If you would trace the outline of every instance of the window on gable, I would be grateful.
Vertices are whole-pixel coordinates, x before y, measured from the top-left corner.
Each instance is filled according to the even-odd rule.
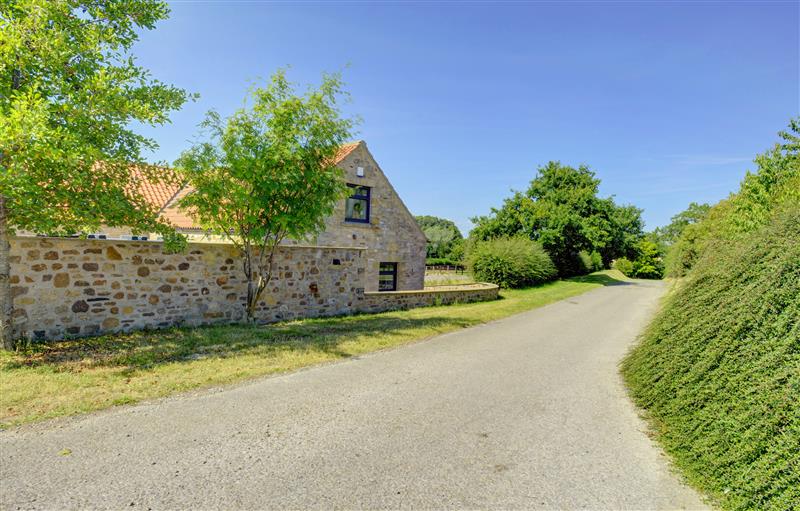
[[[346,211],[345,220],[353,222],[369,223],[370,205],[370,187],[348,184],[352,194],[346,199]]]
[[[379,291],[395,291],[397,288],[397,262],[381,262],[379,266],[379,285],[378,287]]]

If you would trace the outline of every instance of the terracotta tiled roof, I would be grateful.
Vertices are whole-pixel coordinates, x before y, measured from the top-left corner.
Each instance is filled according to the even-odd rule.
[[[164,168],[157,168],[156,171],[163,171],[165,178],[163,181],[154,181],[149,179],[142,171],[141,167],[132,167],[131,173],[132,175],[132,181],[138,193],[150,204],[159,211],[165,207],[170,200],[180,191],[182,187],[175,178],[174,174],[170,169]]]
[[[177,228],[184,229],[201,229],[196,224],[192,216],[185,209],[178,207],[178,201],[193,191],[192,187],[187,185],[180,190],[164,207],[161,212],[161,218],[165,220]]]
[[[347,143],[340,146],[339,150],[335,158],[335,163],[337,164],[341,162],[345,158],[363,142],[361,141],[357,141],[355,142]]]

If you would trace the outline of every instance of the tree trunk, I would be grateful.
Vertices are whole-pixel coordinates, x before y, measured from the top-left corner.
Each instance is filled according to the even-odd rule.
[[[266,249],[263,245],[260,249],[261,253],[259,254],[256,281],[254,282],[252,267],[252,253],[250,248],[245,256],[245,270],[247,274],[247,281],[248,285],[246,306],[247,320],[251,324],[255,322],[256,309],[261,296],[267,285],[271,279],[274,258],[275,246],[270,247],[269,255],[266,266],[263,263],[263,254]]]
[[[12,303],[12,298],[10,286],[10,248],[8,227],[7,223],[6,198],[0,194],[0,341],[5,349],[10,350],[14,348],[14,344],[13,331],[11,323]]]

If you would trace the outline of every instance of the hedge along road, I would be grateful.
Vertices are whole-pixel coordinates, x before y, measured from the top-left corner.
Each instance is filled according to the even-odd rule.
[[[603,288],[503,320],[443,335],[426,342],[254,382],[218,392],[206,392],[0,432],[0,502],[3,508],[333,508],[577,508],[650,509],[703,508],[700,498],[672,475],[666,460],[645,433],[645,426],[626,397],[616,365],[646,323],[665,287],[661,282],[637,282]]]

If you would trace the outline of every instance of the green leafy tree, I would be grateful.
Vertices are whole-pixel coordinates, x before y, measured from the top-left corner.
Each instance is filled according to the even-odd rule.
[[[341,145],[350,138],[355,121],[341,117],[337,102],[344,93],[339,75],[325,76],[320,87],[299,96],[283,72],[279,70],[265,87],[253,89],[249,99],[252,106],[239,110],[224,121],[216,112],[210,112],[201,126],[210,138],[184,152],[175,165],[195,190],[182,199],[180,205],[195,215],[202,226],[226,237],[241,251],[243,272],[247,282],[246,316],[253,322],[260,298],[271,278],[276,247],[287,237],[300,239],[324,230],[324,219],[332,213],[336,201],[344,196],[346,188],[341,170],[335,164],[335,157]]]
[[[456,260],[460,260],[463,255],[463,249],[461,246],[463,241],[463,237],[460,231],[454,222],[450,220],[433,216],[424,215],[426,216],[416,216],[415,218],[426,237],[427,241],[426,256],[429,258],[443,258]]]
[[[637,278],[650,279],[661,279],[663,276],[664,268],[659,248],[657,244],[647,239],[643,239],[636,245],[637,253],[637,257],[632,263],[632,276]]]
[[[769,150],[757,156],[755,160],[757,167],[756,172],[748,172],[741,184],[739,191],[711,207],[701,221],[687,225],[677,240],[668,250],[666,258],[667,274],[673,277],[684,276],[706,251],[721,244],[737,241],[769,223],[776,210],[800,202],[800,117],[790,120],[789,129],[779,132],[780,141]]]
[[[50,234],[94,231],[101,225],[134,227],[146,232],[159,232],[168,237],[175,234],[167,225],[158,221],[156,212],[137,192],[130,173],[130,163],[142,163],[142,152],[157,147],[155,142],[131,130],[132,121],[152,126],[168,122],[168,113],[181,107],[188,97],[184,91],[154,80],[145,69],[138,66],[128,52],[142,30],[151,29],[169,13],[166,3],[158,0],[128,0],[121,2],[106,0],[18,0],[0,2],[0,211],[0,336],[6,349],[14,346],[11,319],[13,305],[10,292],[9,237],[18,229]],[[169,178],[155,167],[141,166],[142,173],[152,181]]]
[[[513,196],[505,200],[501,209],[493,209],[490,215],[471,219],[476,225],[471,235],[480,241],[499,237],[523,235],[539,242],[550,255],[561,276],[567,276],[585,273],[586,265],[580,255],[581,251],[600,253],[606,266],[614,258],[632,253],[637,242],[642,236],[641,210],[632,206],[617,206],[611,198],[601,199],[598,195],[599,181],[588,167],[583,165],[577,168],[563,165],[558,162],[550,162],[538,170],[538,175],[531,182],[527,192],[515,192]]]
[[[663,244],[667,246],[671,245],[677,241],[685,229],[690,225],[695,224],[703,220],[707,215],[711,207],[709,204],[692,202],[685,210],[673,216],[669,224],[663,227],[657,228],[654,232]]]

